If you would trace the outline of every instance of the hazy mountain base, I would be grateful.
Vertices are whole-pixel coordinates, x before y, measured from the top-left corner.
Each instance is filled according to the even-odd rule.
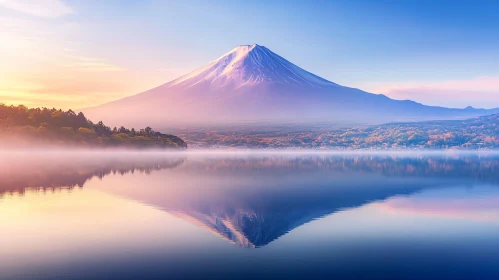
[[[433,121],[409,123],[392,123],[383,125],[348,128],[329,127],[325,125],[310,127],[303,126],[289,127],[276,126],[272,127],[258,128],[245,125],[240,128],[222,129],[187,130],[177,133],[188,143],[191,148],[259,148],[278,149],[291,148],[314,149],[438,149],[499,149],[499,114],[495,114],[461,121],[452,120],[448,121]]]

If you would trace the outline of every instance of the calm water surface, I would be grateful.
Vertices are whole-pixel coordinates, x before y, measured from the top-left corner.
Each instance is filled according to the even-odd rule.
[[[0,160],[0,279],[263,279],[267,278],[348,279],[499,279],[499,157],[492,155],[413,155],[409,156],[369,155],[306,155],[302,154],[236,155],[193,155],[82,153],[48,153],[44,154],[5,154]]]

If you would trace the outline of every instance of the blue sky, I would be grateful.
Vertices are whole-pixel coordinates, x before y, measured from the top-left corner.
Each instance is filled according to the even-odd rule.
[[[7,31],[4,41],[15,42],[11,47],[0,47],[0,58],[10,62],[11,66],[0,67],[0,76],[8,77],[8,83],[0,79],[0,98],[18,89],[20,98],[10,97],[13,103],[32,100],[34,105],[48,103],[58,98],[61,107],[70,106],[76,100],[87,105],[95,105],[151,88],[201,66],[225,53],[237,45],[257,43],[263,45],[305,69],[337,83],[387,95],[397,99],[411,99],[425,104],[458,107],[470,105],[477,107],[499,107],[499,8],[499,1],[411,1],[407,0],[391,1],[276,1],[164,1],[142,0],[115,1],[79,0],[0,0],[0,28]],[[18,51],[21,44],[23,52]],[[33,58],[35,52],[40,56]]]

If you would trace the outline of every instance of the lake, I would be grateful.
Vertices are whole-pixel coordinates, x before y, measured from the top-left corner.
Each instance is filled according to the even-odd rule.
[[[272,278],[341,279],[499,279],[499,155],[483,153],[344,154],[296,153],[206,153],[80,152],[14,152],[1,154],[0,164],[0,279],[263,279]]]

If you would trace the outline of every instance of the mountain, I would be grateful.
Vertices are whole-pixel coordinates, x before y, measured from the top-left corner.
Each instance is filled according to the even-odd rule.
[[[345,122],[380,123],[394,121],[415,121],[439,119],[458,119],[494,113],[499,111],[469,108],[461,109],[454,109],[432,106],[427,106],[408,100],[402,101],[390,99],[384,95],[372,94],[358,89],[342,86],[315,75],[297,66],[263,46],[255,44],[238,46],[207,65],[165,84],[142,93],[82,111],[92,119],[103,120],[112,124],[124,122],[128,125],[149,125],[166,127],[170,126],[219,124],[223,123],[258,122],[288,123]]]

